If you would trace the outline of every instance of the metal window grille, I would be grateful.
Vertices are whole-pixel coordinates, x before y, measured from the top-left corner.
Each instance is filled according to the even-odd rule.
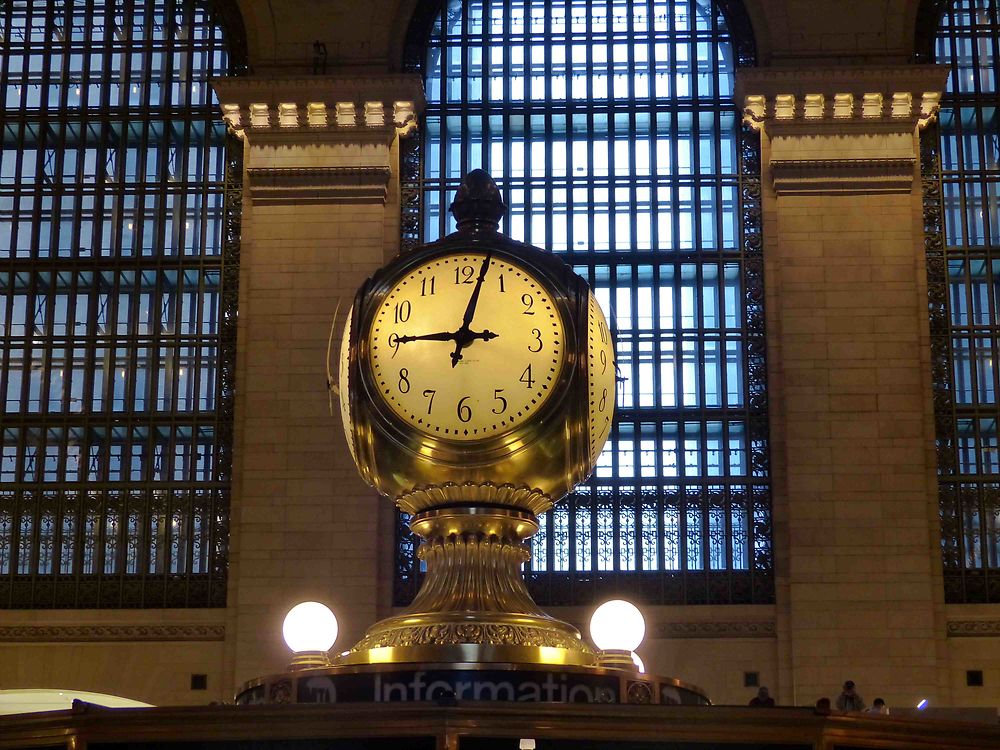
[[[240,199],[240,147],[228,148],[225,128],[218,120],[208,78],[239,71],[222,27],[236,34],[235,14],[189,0],[73,0],[62,2],[12,0],[0,5],[0,90],[4,95],[0,160],[0,604],[0,608],[203,607],[225,606]]]
[[[745,13],[739,3],[704,0],[439,0],[418,5],[406,47],[407,69],[423,73],[428,101],[420,137],[403,143],[402,249],[455,230],[447,208],[464,172],[481,166],[495,177],[510,208],[503,230],[511,236],[561,254],[591,283],[615,332],[621,380],[614,429],[592,479],[544,516],[525,576],[536,600],[547,605],[587,603],[609,593],[627,593],[650,603],[756,603],[773,601],[758,139],[743,128],[732,98],[735,68],[754,64],[753,40]],[[420,570],[404,517],[398,519],[395,603],[406,604],[419,586]]]
[[[922,20],[922,58],[950,65],[951,71],[937,127],[922,135],[922,177],[929,290],[933,376],[945,597],[947,602],[1000,602],[1000,454],[998,450],[998,337],[1000,333],[1000,164],[1000,90],[996,84],[1000,73],[1000,23],[997,0],[963,0],[947,2],[924,2],[920,16]]]

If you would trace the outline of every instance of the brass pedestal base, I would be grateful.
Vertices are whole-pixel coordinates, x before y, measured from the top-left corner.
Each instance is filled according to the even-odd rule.
[[[461,507],[429,510],[414,517],[410,528],[423,539],[417,555],[428,565],[425,580],[412,605],[403,613],[376,623],[348,653],[334,660],[335,665],[422,662],[452,663],[463,662],[593,666],[597,663],[597,655],[582,639],[577,628],[548,616],[533,602],[523,582],[519,567],[531,557],[525,541],[539,529],[533,513],[509,508],[479,507]]]

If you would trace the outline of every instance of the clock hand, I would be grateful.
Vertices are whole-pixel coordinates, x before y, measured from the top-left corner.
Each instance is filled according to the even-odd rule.
[[[456,331],[455,338],[456,345],[454,351],[451,355],[453,369],[462,358],[462,350],[472,342],[477,337],[471,334],[470,325],[474,316],[482,287],[491,259],[492,253],[488,252],[483,261],[476,284],[466,308],[461,327]]]
[[[419,340],[446,341],[455,340],[457,332],[438,332],[421,335],[406,335],[397,337],[398,343],[406,343]]]
[[[455,350],[451,355],[453,369],[459,361],[463,359],[462,350],[467,347],[476,339],[487,341],[499,336],[499,334],[485,329],[481,332],[475,332],[465,328],[464,333],[461,328],[455,335],[456,346]]]
[[[488,252],[485,257],[480,270],[476,283],[463,317],[462,329],[468,330],[473,318],[478,302],[483,282],[491,260],[492,253]]]

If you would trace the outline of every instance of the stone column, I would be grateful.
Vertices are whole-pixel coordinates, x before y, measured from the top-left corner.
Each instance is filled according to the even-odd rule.
[[[867,702],[880,695],[892,705],[913,705],[919,697],[947,700],[930,372],[928,314],[919,174],[918,130],[935,115],[948,70],[930,65],[886,68],[762,69],[740,71],[737,90],[749,124],[762,130],[769,372],[775,507],[780,703],[810,704],[822,695],[835,699],[845,679],[853,679]]]
[[[379,561],[379,518],[393,510],[360,480],[345,442],[338,408],[330,412],[325,360],[335,310],[341,306],[331,354],[335,359],[345,316],[360,283],[399,249],[398,139],[414,130],[423,99],[418,76],[317,76],[299,79],[231,78],[213,82],[226,120],[244,142],[245,184],[240,280],[234,482],[228,604],[226,673],[233,687],[262,674],[283,670],[290,658],[281,636],[282,617],[292,605],[311,598],[328,604],[340,618],[341,634],[335,647],[348,648],[378,618],[378,579],[392,576]]]

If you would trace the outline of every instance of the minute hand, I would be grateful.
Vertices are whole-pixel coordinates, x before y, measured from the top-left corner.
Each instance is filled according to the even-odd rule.
[[[462,350],[476,338],[470,334],[470,326],[474,316],[481,290],[491,259],[491,252],[488,252],[483,261],[476,284],[466,308],[461,327],[456,331],[454,352],[450,355],[453,369],[462,358]]]
[[[474,316],[481,290],[491,259],[491,253],[487,253],[481,266],[477,281],[464,314],[462,325],[462,329],[469,329]]]

